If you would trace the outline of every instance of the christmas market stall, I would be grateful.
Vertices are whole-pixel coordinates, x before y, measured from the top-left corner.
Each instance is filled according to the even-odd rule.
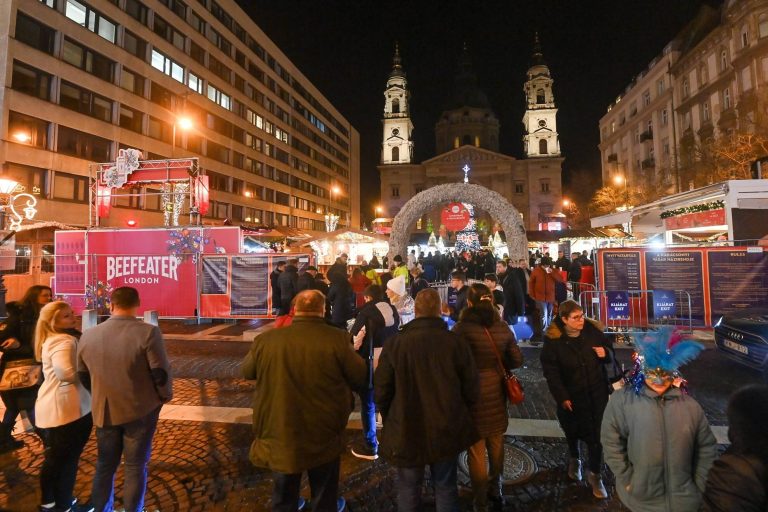
[[[333,264],[336,258],[343,253],[348,255],[348,262],[350,266],[360,265],[371,260],[374,255],[380,260],[387,254],[389,247],[388,237],[383,235],[356,229],[342,229],[300,242],[297,247],[304,248],[309,248],[315,253],[317,265],[321,272],[327,267]]]

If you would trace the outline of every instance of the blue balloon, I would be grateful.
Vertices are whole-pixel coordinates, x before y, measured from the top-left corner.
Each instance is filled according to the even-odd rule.
[[[517,322],[510,326],[515,335],[517,340],[527,340],[532,338],[533,334],[533,330],[531,326],[527,323],[527,319],[525,316],[517,317]]]

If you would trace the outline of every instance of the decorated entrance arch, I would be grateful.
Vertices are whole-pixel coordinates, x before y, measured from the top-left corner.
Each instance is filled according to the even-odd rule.
[[[506,235],[508,253],[512,261],[527,258],[527,240],[524,227],[517,209],[498,193],[480,185],[467,183],[449,183],[431,187],[417,194],[408,201],[394,218],[389,245],[389,255],[390,259],[398,254],[404,257],[407,251],[407,246],[410,235],[410,228],[422,215],[440,204],[455,201],[471,204],[475,207],[487,212],[501,225]]]

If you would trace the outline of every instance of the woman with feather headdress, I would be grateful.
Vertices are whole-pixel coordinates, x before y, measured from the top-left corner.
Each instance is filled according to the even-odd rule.
[[[708,472],[716,456],[716,441],[700,405],[686,393],[686,383],[679,370],[680,366],[696,358],[705,347],[694,341],[685,339],[670,328],[664,327],[636,339],[635,367],[622,390],[612,395],[604,414],[601,433],[605,459],[616,478],[616,489],[621,502],[634,512],[666,511],[671,512],[694,512],[699,509]]]

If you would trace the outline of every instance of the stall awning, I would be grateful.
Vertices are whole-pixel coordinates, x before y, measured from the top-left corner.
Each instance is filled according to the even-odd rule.
[[[597,217],[590,218],[591,227],[596,228],[627,224],[632,219],[632,210],[625,210],[611,213]]]

